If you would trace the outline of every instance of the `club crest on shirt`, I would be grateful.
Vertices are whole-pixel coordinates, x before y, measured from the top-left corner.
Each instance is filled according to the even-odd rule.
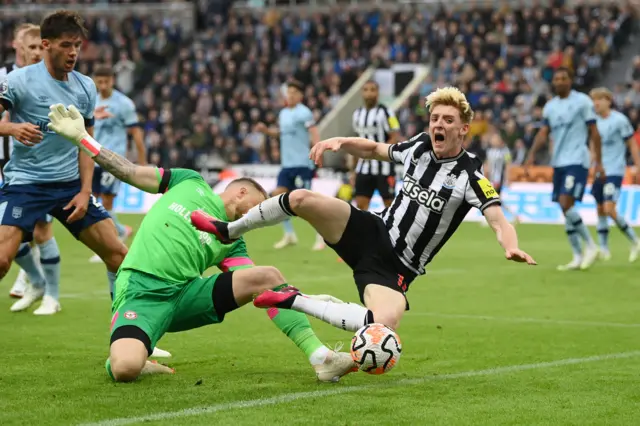
[[[87,96],[82,94],[77,96],[78,104],[78,108],[81,109],[86,109],[88,106],[89,101]]]
[[[4,81],[0,81],[0,95],[7,93],[9,88],[8,83],[6,80],[2,80]]]
[[[443,185],[444,188],[451,189],[455,188],[457,180],[457,178],[455,175],[451,174],[449,174],[445,179]]]
[[[132,311],[128,311],[124,313],[124,317],[129,320],[134,320],[138,317],[137,316],[136,312]]]

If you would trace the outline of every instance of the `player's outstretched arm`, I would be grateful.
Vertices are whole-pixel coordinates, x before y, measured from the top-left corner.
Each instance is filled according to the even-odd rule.
[[[313,146],[310,152],[310,157],[318,166],[322,166],[323,153],[330,150],[334,152],[343,151],[355,157],[366,159],[374,159],[384,161],[391,161],[389,157],[389,146],[386,144],[381,144],[374,141],[363,138],[355,137],[336,137],[321,141]]]
[[[531,256],[518,248],[518,241],[516,232],[513,226],[508,222],[499,205],[493,205],[486,208],[483,213],[487,221],[496,234],[498,241],[505,251],[505,257],[509,260],[520,262],[525,262],[530,265],[535,265],[537,264]]]
[[[77,108],[72,105],[67,109],[62,104],[51,105],[49,115],[50,121],[49,128],[75,144],[108,172],[118,179],[149,193],[157,193],[160,186],[159,172],[156,167],[140,166],[134,164],[125,158],[103,147],[89,135],[84,125],[84,120]]]

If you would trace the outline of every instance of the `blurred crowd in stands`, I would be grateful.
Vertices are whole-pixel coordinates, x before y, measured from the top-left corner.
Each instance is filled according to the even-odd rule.
[[[498,131],[512,151],[516,162],[522,161],[541,122],[542,106],[552,94],[549,83],[554,69],[563,66],[573,69],[577,89],[585,91],[597,84],[622,47],[633,40],[636,22],[622,5],[539,8],[519,10],[480,10],[456,13],[443,11],[435,13],[407,6],[402,12],[342,10],[327,13],[237,12],[230,9],[230,1],[196,1],[198,31],[194,37],[185,37],[176,22],[156,17],[87,18],[91,36],[82,53],[79,71],[89,73],[96,62],[112,63],[117,73],[116,87],[134,98],[145,127],[150,162],[167,166],[214,167],[232,163],[279,163],[279,143],[253,130],[258,121],[273,125],[282,106],[282,86],[292,77],[306,85],[305,100],[319,122],[370,64],[385,67],[395,63],[417,63],[430,65],[432,70],[415,95],[397,112],[404,137],[422,131],[428,123],[423,98],[437,87],[455,84],[465,91],[477,113],[472,126],[469,149],[482,153],[490,136]],[[627,80],[614,87],[616,105],[628,115],[636,128],[640,125],[640,57],[627,74]],[[1,20],[0,59],[10,58],[11,21]],[[0,4],[16,4],[10,0],[0,0]],[[543,154],[539,163],[547,161]]]

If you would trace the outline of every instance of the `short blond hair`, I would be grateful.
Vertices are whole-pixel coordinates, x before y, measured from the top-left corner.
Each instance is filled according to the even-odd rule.
[[[613,93],[608,89],[604,87],[598,87],[600,88],[595,88],[591,90],[589,94],[592,99],[598,99],[605,98],[609,100],[609,101],[613,101]]]
[[[464,94],[457,87],[445,87],[436,90],[427,96],[426,101],[426,107],[428,112],[431,113],[434,107],[440,105],[455,107],[459,111],[462,122],[468,125],[473,119],[474,113]]]
[[[40,26],[30,23],[24,23],[15,28],[14,33],[14,39],[18,39],[19,36],[23,36],[27,34],[40,36]]]

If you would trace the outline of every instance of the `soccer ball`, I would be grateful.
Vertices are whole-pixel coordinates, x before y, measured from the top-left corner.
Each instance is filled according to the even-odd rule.
[[[372,374],[382,374],[391,370],[398,363],[402,349],[402,345],[399,336],[390,328],[382,324],[375,323],[367,325],[357,330],[352,339],[350,352],[353,360],[358,366],[360,370]]]

